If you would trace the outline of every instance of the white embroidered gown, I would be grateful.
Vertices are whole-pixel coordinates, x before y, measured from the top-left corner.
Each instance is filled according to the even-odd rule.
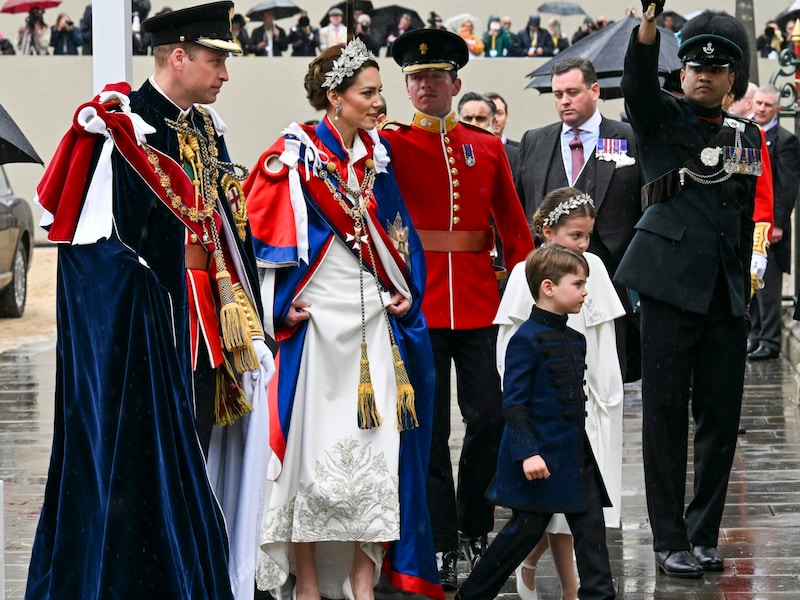
[[[374,429],[360,430],[357,425],[359,366],[361,335],[361,303],[358,260],[340,239],[335,237],[320,266],[296,299],[310,302],[310,316],[301,361],[283,469],[276,481],[269,483],[261,533],[261,550],[257,572],[258,589],[272,589],[284,584],[290,572],[295,572],[291,542],[316,542],[316,562],[321,595],[328,598],[343,598],[342,586],[353,561],[353,541],[357,541],[376,565],[374,579],[377,584],[384,549],[378,543],[399,539],[400,523],[398,484],[399,434],[396,424],[397,388],[388,330],[381,303],[389,300],[387,293],[382,300],[370,271],[364,271],[363,292],[370,371],[377,407],[384,424]],[[351,163],[365,150],[357,135]],[[351,168],[349,186],[357,188]],[[395,280],[399,290],[406,286]]]

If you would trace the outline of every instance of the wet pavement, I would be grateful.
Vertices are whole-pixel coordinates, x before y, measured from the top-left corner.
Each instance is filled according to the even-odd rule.
[[[800,599],[800,425],[798,421],[798,385],[789,361],[782,359],[748,365],[742,423],[748,432],[740,438],[722,524],[720,548],[727,561],[724,573],[708,574],[701,580],[679,580],[656,574],[646,513],[641,456],[641,406],[639,386],[635,384],[626,387],[624,432],[622,528],[607,531],[611,563],[620,599],[705,600],[761,600]],[[52,435],[55,339],[0,354],[0,477],[5,481],[5,553],[6,599],[22,598],[31,545],[43,497]],[[561,594],[551,561],[546,554],[537,570],[537,586],[540,600],[557,600]],[[516,598],[513,575],[503,590],[502,598]],[[498,509],[497,524],[501,528],[509,513]],[[460,441],[453,439],[453,452],[458,452]]]

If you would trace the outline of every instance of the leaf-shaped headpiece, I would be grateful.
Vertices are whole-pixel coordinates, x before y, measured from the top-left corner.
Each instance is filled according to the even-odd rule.
[[[343,82],[345,78],[351,77],[367,60],[375,60],[375,56],[369,50],[361,39],[354,38],[342,49],[340,57],[333,61],[333,68],[325,74],[326,77],[322,87],[334,90]]]

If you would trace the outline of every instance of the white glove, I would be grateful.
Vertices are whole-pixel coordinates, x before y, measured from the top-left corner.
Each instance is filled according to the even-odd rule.
[[[750,271],[752,275],[756,277],[758,281],[758,289],[762,289],[764,286],[764,276],[767,265],[767,257],[761,254],[755,252],[752,254]]]
[[[246,395],[251,401],[255,393],[257,393],[257,387],[261,387],[265,390],[267,385],[272,378],[276,370],[272,353],[267,346],[264,340],[257,338],[253,340],[254,347],[260,363],[260,369],[247,372],[242,375],[242,388]]]

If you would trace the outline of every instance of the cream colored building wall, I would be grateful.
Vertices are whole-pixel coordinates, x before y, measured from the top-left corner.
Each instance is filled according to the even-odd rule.
[[[321,116],[307,104],[302,83],[308,59],[287,57],[272,59],[248,57],[228,60],[230,79],[224,86],[215,107],[229,126],[230,132],[226,137],[230,153],[234,161],[250,167],[290,121],[303,121]],[[44,160],[49,162],[59,141],[69,126],[76,107],[90,98],[92,87],[92,67],[90,57],[17,57],[0,60],[0,102],[20,126]],[[473,60],[460,74],[463,81],[462,91],[498,91],[509,103],[508,137],[518,139],[525,130],[553,122],[556,118],[552,95],[526,89],[526,74],[538,67],[546,59],[505,59],[501,60]],[[408,122],[413,111],[405,90],[404,80],[396,64],[389,59],[380,58],[381,72],[390,118]],[[11,164],[5,166],[17,194],[32,199],[43,170],[39,165]],[[134,57],[133,68],[134,87],[138,87],[152,71],[152,57]],[[618,119],[623,106],[622,100],[600,102],[600,109],[606,117]],[[759,62],[761,82],[766,84],[776,65],[775,61]]]

